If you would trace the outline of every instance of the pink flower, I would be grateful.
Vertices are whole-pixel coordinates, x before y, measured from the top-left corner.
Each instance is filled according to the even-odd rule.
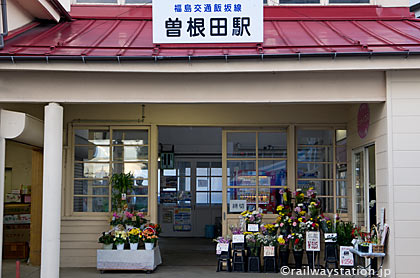
[[[284,223],[280,223],[280,227],[283,227],[284,225]]]
[[[296,227],[297,225],[297,223],[295,222],[293,222],[293,226]]]
[[[138,217],[143,218],[144,216],[145,215],[141,212],[138,212],[137,215]]]

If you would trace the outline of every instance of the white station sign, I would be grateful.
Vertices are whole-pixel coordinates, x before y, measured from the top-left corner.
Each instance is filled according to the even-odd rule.
[[[263,0],[253,0],[251,1],[239,0],[153,0],[153,44],[178,43],[256,43],[263,42]]]

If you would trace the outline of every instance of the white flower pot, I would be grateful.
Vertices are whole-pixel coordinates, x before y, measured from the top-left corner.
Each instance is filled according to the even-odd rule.
[[[138,248],[138,243],[130,243],[130,250],[137,250]]]
[[[103,249],[106,250],[112,250],[113,246],[112,242],[111,244],[103,244]]]
[[[146,241],[145,246],[145,250],[153,250],[154,244],[155,243],[147,243]]]
[[[116,244],[117,250],[124,250],[124,244]]]

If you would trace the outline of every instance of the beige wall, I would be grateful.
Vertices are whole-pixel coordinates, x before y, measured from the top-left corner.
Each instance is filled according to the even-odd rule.
[[[420,180],[418,176],[420,169],[420,127],[419,123],[420,119],[420,71],[394,71],[388,73],[388,113],[389,119],[388,123],[390,127],[389,145],[391,166],[389,173],[390,193],[389,200],[393,205],[391,209],[391,216],[393,220],[391,227],[391,235],[396,239],[389,242],[395,250],[395,270],[397,278],[410,278],[419,277],[420,271],[417,264],[420,259],[420,213]]]
[[[216,102],[233,103],[237,102],[248,103],[303,102],[318,102],[385,101],[385,74],[379,71],[325,72],[267,73],[251,73],[195,74],[159,74],[137,73],[93,73],[41,72],[11,72],[5,71],[0,76],[0,85],[3,91],[0,97],[0,101],[11,102],[15,101],[36,102],[94,102],[127,103],[131,102],[150,103],[208,103]]]
[[[32,163],[32,149],[22,144],[14,142],[10,140],[6,140],[6,168],[12,168],[12,188],[5,188],[5,193],[10,193],[12,189],[20,189],[20,185],[31,185]]]

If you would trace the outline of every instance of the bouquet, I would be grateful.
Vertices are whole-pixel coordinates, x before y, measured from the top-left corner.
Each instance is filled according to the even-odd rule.
[[[280,247],[281,252],[282,251],[284,251],[288,250],[289,247],[288,244],[289,246],[288,242],[289,244],[290,235],[280,235],[277,237],[277,241]]]
[[[258,253],[259,247],[262,241],[262,235],[258,232],[255,233],[251,232],[244,232],[247,245],[250,249],[251,256],[255,256],[254,257],[258,256]]]
[[[268,235],[275,236],[277,233],[278,227],[279,229],[279,225],[278,223],[275,223],[271,224],[266,224],[261,227],[261,231],[263,235]]]
[[[137,243],[139,242],[141,238],[140,229],[136,228],[131,229],[128,233],[128,238],[130,243]]]
[[[107,232],[103,232],[101,236],[100,238],[99,236],[98,242],[106,245],[112,244],[114,241],[114,237],[111,233]]]
[[[142,238],[145,243],[155,243],[158,239],[158,237],[153,229],[149,228],[145,228],[142,232],[141,234]]]
[[[243,212],[242,212],[240,216],[243,221],[247,224],[260,224],[262,220],[262,215],[259,211],[255,210],[251,212],[247,210]]]
[[[261,239],[261,242],[263,246],[277,246],[278,243],[277,238],[276,236],[270,235],[266,234],[268,235],[264,235]]]
[[[292,233],[290,238],[292,243],[292,247],[294,251],[301,251],[303,250],[304,242],[304,237],[302,233]]]
[[[125,231],[115,231],[114,241],[116,245],[125,244],[127,241],[127,232]]]

